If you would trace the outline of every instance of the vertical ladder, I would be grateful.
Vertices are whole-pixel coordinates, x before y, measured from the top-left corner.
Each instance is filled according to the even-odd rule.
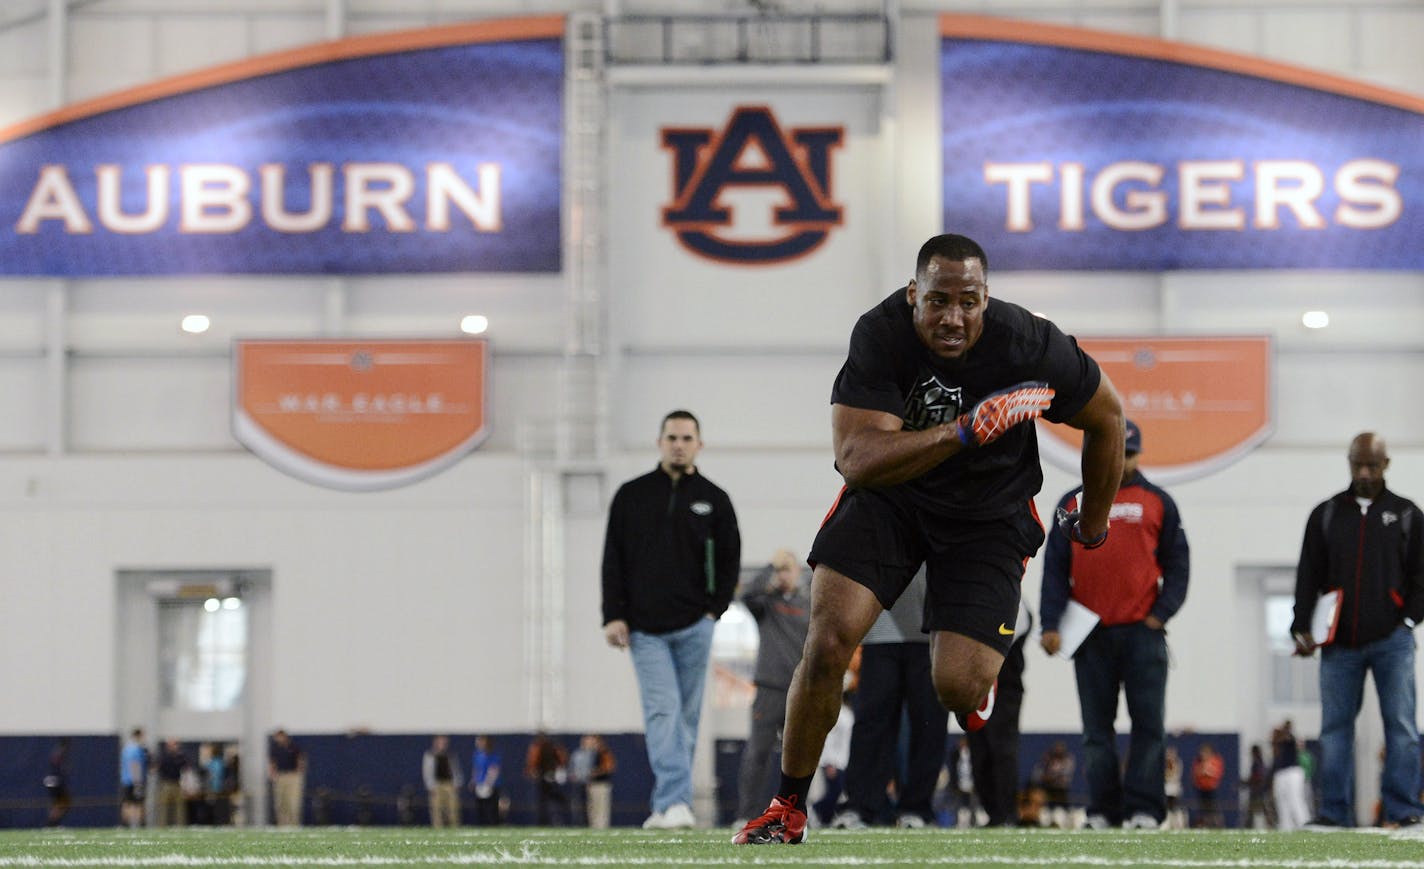
[[[606,92],[603,18],[598,14],[576,13],[569,18],[565,57],[567,68],[564,201],[566,230],[564,354],[560,374],[560,414],[557,456],[561,463],[598,463],[606,454],[607,442],[604,284],[606,280],[606,210],[604,201]]]
[[[606,108],[602,17],[596,14],[576,13],[567,18],[565,38],[565,74],[563,201],[565,295],[562,356],[557,379],[558,395],[550,443],[545,425],[530,425],[521,434],[520,445],[526,461],[525,620],[525,669],[529,676],[529,718],[543,728],[556,729],[564,722],[565,676],[566,523],[571,507],[566,496],[574,475],[592,475],[600,482],[607,448],[605,312],[603,288],[606,280],[604,183],[606,141],[604,123]]]

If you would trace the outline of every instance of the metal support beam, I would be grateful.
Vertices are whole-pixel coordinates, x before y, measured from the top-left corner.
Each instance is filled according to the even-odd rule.
[[[68,280],[51,281],[46,291],[45,337],[45,364],[46,398],[45,451],[52,456],[64,455],[67,450],[69,405],[67,342],[67,320],[69,289]]]
[[[44,432],[45,452],[52,456],[63,455],[67,449],[69,421],[68,417],[69,403],[67,344],[67,325],[69,294],[69,281],[62,279],[51,281],[46,290],[45,313],[45,373],[47,406]],[[68,66],[69,2],[65,0],[47,0],[47,19],[48,102],[51,109],[61,108],[68,100]]]
[[[326,37],[331,40],[345,38],[347,30],[347,0],[326,0],[325,9],[325,25]]]
[[[323,331],[328,337],[345,334],[348,301],[347,280],[342,277],[332,277],[327,280],[324,299]]]
[[[48,0],[48,19],[47,46],[49,77],[49,87],[48,100],[52,109],[61,108],[67,101],[67,86],[68,82],[67,63],[68,54],[67,50],[68,30],[68,3],[64,0]]]
[[[524,607],[524,682],[531,687],[527,694],[529,723],[537,728],[556,729],[563,725],[565,625],[564,596],[565,571],[564,508],[562,476],[558,469],[541,468],[531,463],[525,475],[526,489]]]
[[[1180,5],[1179,0],[1160,0],[1159,9],[1159,33],[1162,39],[1175,40],[1179,38],[1180,30]]]

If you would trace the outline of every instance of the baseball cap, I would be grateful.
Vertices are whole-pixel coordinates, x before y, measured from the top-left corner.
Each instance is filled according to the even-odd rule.
[[[1125,422],[1126,429],[1125,452],[1129,454],[1135,454],[1141,452],[1141,433],[1139,427],[1130,419]]]

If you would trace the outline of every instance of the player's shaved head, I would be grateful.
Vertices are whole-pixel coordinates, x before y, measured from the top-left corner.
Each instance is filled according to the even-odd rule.
[[[1351,442],[1347,455],[1351,476],[1351,489],[1355,496],[1372,500],[1382,492],[1385,486],[1384,473],[1390,463],[1385,440],[1374,432],[1364,432],[1357,435]]]
[[[980,245],[968,237],[955,234],[942,234],[931,238],[922,245],[916,260],[916,277],[921,278],[925,275],[927,267],[936,256],[955,262],[962,262],[972,259],[977,259],[981,265],[983,278],[987,281],[989,266],[986,254]]]

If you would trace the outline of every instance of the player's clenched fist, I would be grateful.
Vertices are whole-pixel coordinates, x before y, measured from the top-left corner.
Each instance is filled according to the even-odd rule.
[[[1056,392],[1046,382],[1026,381],[994,393],[981,400],[970,412],[961,415],[957,421],[957,433],[961,442],[969,446],[980,446],[993,442],[1015,425],[1040,417],[1048,408]]]
[[[1108,531],[1106,529],[1095,537],[1085,537],[1082,531],[1080,513],[1076,510],[1068,510],[1060,507],[1056,512],[1056,521],[1060,529],[1068,538],[1072,542],[1080,545],[1087,549],[1094,549],[1103,545],[1107,538]]]

